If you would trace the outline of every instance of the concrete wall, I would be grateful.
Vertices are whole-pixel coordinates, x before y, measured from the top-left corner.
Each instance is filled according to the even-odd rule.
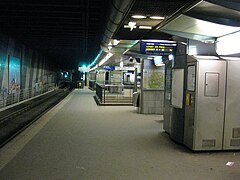
[[[51,84],[56,82],[56,72],[50,65],[45,57],[37,52],[24,45],[19,43],[13,39],[7,36],[0,34],[0,95],[9,94],[10,88],[9,70],[10,69],[9,64],[10,58],[12,57],[16,58],[20,60],[20,82],[19,86],[21,86],[16,90],[30,88],[34,88],[35,86]]]
[[[141,94],[141,113],[146,114],[163,114],[163,109],[164,95],[164,91],[162,90],[143,90]]]

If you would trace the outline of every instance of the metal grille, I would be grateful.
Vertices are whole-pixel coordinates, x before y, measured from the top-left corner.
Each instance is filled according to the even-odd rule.
[[[233,128],[233,131],[232,138],[240,138],[240,128]]]
[[[240,139],[231,139],[230,144],[230,146],[240,146]]]
[[[216,145],[216,140],[214,139],[208,139],[206,140],[202,140],[202,147],[215,147]]]

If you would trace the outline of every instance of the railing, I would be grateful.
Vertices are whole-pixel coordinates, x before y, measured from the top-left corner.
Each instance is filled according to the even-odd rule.
[[[102,103],[102,99],[103,95],[102,97],[104,86],[105,85],[101,85],[97,83],[96,84],[96,94],[100,102]]]
[[[49,91],[55,88],[55,84],[53,83],[49,84],[43,85],[42,86],[36,85],[35,87],[11,91],[12,92],[7,92],[7,90],[0,90],[0,109],[7,106],[14,104],[27,99],[31,98]]]
[[[93,80],[89,80],[89,87],[91,90],[95,90],[96,88],[96,83],[95,82],[97,81]]]
[[[132,98],[134,86],[132,85],[105,85],[97,84],[96,82],[96,94],[101,104],[121,104],[132,105]]]

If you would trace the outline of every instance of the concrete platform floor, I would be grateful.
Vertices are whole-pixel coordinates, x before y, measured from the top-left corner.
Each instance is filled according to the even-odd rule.
[[[117,179],[124,180],[130,180],[134,179],[141,180],[208,180],[240,180],[240,152],[225,152],[193,153],[184,147],[173,142],[169,138],[164,132],[162,128],[162,116],[158,115],[142,115],[137,113],[134,107],[113,106],[113,107],[96,105],[93,98],[94,93],[86,89],[74,90],[69,96],[16,138],[0,150],[0,180],[10,180],[14,179],[19,180],[53,180],[71,180],[94,179],[113,180]],[[225,165],[229,161],[235,163],[231,166]]]

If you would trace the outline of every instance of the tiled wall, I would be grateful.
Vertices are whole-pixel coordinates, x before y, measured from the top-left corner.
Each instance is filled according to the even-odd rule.
[[[140,112],[144,114],[163,114],[163,109],[164,95],[164,91],[162,90],[143,90],[141,94],[141,108]]]

